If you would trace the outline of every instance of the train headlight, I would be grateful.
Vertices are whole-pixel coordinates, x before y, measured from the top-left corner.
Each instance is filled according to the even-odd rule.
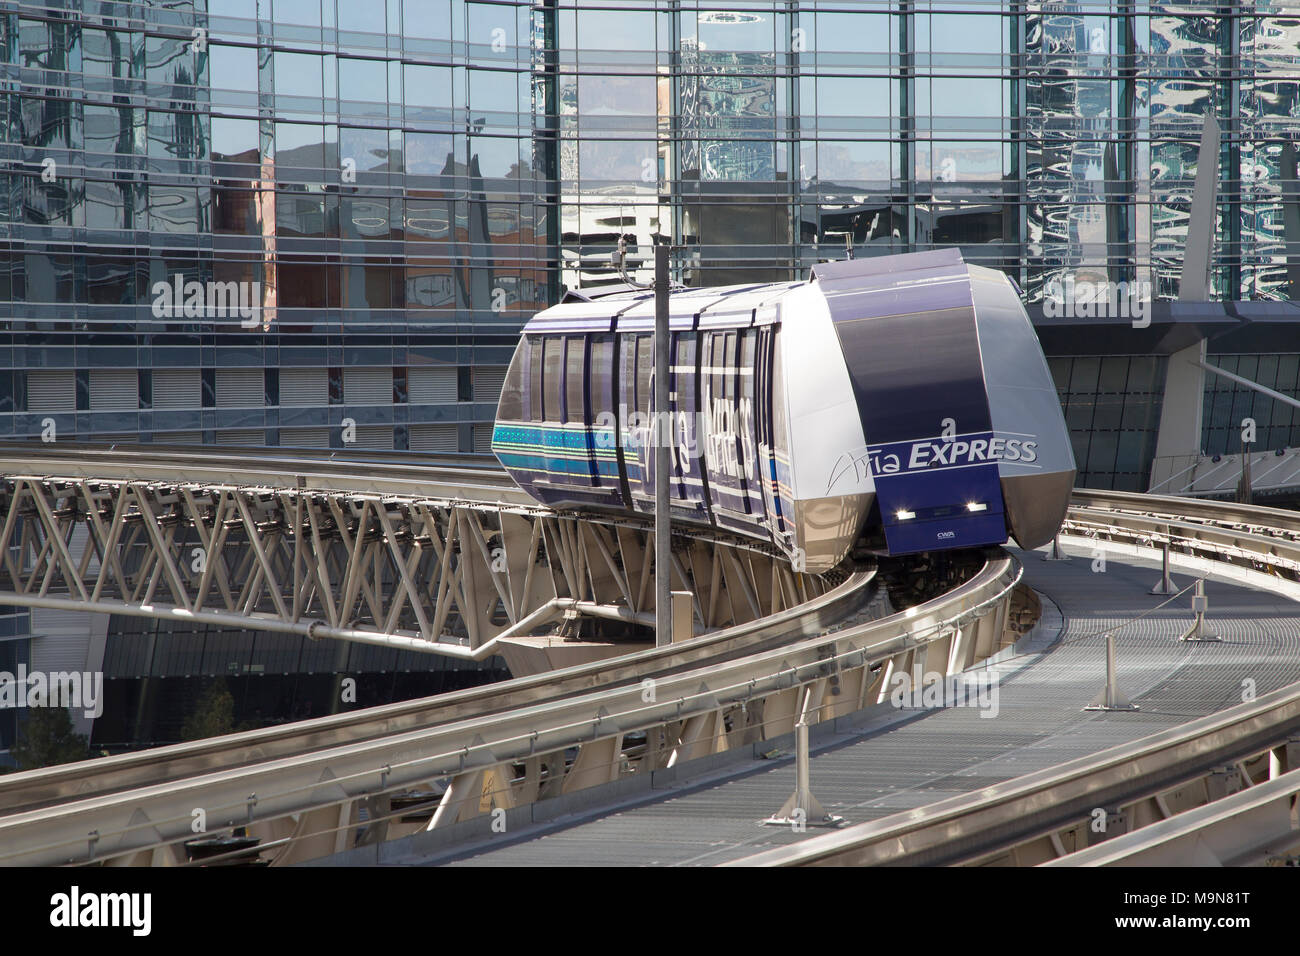
[[[909,510],[901,509],[896,512],[896,518],[899,520],[907,520],[915,518],[915,512]]]
[[[969,512],[981,512],[987,510],[987,503],[971,502],[967,502],[967,508]]]

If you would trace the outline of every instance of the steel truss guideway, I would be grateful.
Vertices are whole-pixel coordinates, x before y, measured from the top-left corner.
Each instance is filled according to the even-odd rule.
[[[648,626],[653,625],[653,523],[636,519],[600,520],[531,507],[417,496],[210,483],[17,475],[0,484],[0,604],[153,617],[346,640],[478,660],[493,654],[497,640],[526,633],[568,612]],[[726,536],[677,534],[671,555],[672,588],[692,593],[697,632],[753,621],[821,594],[827,585],[819,577],[794,571],[768,548]]]

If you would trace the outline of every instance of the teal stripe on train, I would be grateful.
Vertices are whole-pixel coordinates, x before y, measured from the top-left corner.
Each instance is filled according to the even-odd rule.
[[[617,477],[618,472],[613,430],[607,428],[591,429],[579,423],[564,424],[550,423],[500,423],[495,424],[492,447],[505,466],[564,475],[590,475],[590,458],[595,457],[598,475]]]

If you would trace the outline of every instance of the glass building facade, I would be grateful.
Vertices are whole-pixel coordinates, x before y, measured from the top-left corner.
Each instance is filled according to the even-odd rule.
[[[1284,231],[1300,102],[1300,18],[1281,4],[1029,2],[573,2],[569,0],[183,0],[142,3],[50,1],[0,4],[0,438],[110,439],[461,451],[485,450],[500,378],[522,321],[569,288],[614,280],[608,257],[621,235],[633,240],[636,272],[647,279],[650,243],[668,238],[682,249],[676,269],[692,285],[787,278],[851,245],[859,256],[950,246],[1017,279],[1032,307],[1052,278],[1149,280],[1158,299],[1177,296],[1202,115],[1213,109],[1224,127],[1212,297],[1281,300],[1292,296]],[[1140,482],[1151,442],[1128,426],[1153,416],[1095,398],[1093,431],[1121,422],[1115,441],[1084,434],[1083,394],[1108,395],[1106,381],[1080,387],[1073,372],[1060,383],[1090,481]],[[252,320],[181,307],[159,314],[159,282],[237,288],[257,310]],[[1140,403],[1161,388],[1145,379],[1151,362],[1136,354],[1124,361],[1141,372],[1119,392]]]
[[[1204,114],[1213,110],[1222,129],[1210,299],[1258,302],[1300,300],[1300,223],[1294,142],[1300,129],[1300,7],[1279,2],[1183,3],[988,0],[696,2],[692,0],[0,0],[0,438],[487,451],[500,383],[523,322],[569,289],[617,281],[609,256],[625,236],[635,277],[650,279],[652,242],[672,241],[678,278],[693,286],[795,278],[818,260],[950,247],[1015,279],[1040,330],[1071,431],[1081,485],[1145,489],[1157,435],[1169,351],[1161,341],[1042,326],[1043,289],[1059,279],[1150,282],[1156,300],[1177,298]],[[311,674],[316,666],[299,644],[204,632],[173,660],[137,624],[115,621],[105,667],[121,681],[259,673],[258,667]],[[1239,385],[1211,378],[1204,396],[1204,450],[1233,453],[1237,422],[1253,414],[1263,448],[1300,445],[1300,412]],[[1209,347],[1211,363],[1289,395],[1300,395],[1300,312],[1257,335],[1218,335]],[[0,668],[29,660],[27,612],[0,616]],[[392,674],[417,665],[358,652],[353,670]],[[110,731],[124,741],[150,735],[139,722]],[[250,713],[271,706],[248,690]],[[15,730],[0,720],[0,750]]]
[[[485,448],[500,381],[523,319],[555,296],[554,178],[535,164],[534,80],[543,73],[532,40],[536,12],[529,4],[286,0],[201,0],[181,3],[25,3],[0,5],[0,297],[5,320],[2,436],[84,438],[141,436],[154,441],[335,446],[352,436],[358,446],[463,451]],[[232,287],[247,299],[253,319],[210,308],[159,309],[158,284]]]
[[[821,258],[958,246],[969,259],[1009,272],[1033,305],[1052,278],[1149,280],[1158,299],[1176,297],[1203,113],[1213,109],[1223,127],[1213,298],[1289,299],[1284,201],[1295,178],[1286,153],[1300,114],[1300,17],[1281,3],[913,2],[575,2],[571,0],[182,0],[146,3],[49,1],[0,4],[0,437],[128,438],[158,441],[484,451],[502,373],[522,321],[568,288],[613,280],[609,257],[620,235],[634,241],[633,265],[647,278],[651,241],[668,238],[682,249],[676,270],[691,285],[790,278]],[[211,302],[159,314],[158,283],[236,286],[257,309],[252,321],[212,313]],[[1141,473],[1127,452],[1086,472]],[[1133,395],[1150,390],[1143,361]]]

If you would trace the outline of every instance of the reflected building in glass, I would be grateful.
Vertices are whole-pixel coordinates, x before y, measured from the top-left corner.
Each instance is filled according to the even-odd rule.
[[[159,442],[341,447],[349,418],[358,447],[458,451],[486,450],[500,379],[521,323],[557,290],[554,183],[534,165],[534,7],[524,4],[401,1],[373,4],[311,0],[198,0],[194,2],[11,4],[0,7],[0,223],[0,299],[6,320],[3,436],[35,438],[51,420],[59,440],[140,438]],[[257,298],[253,321],[197,309],[159,316],[158,283],[233,284]]]
[[[1034,316],[1047,286],[1060,279],[1150,282],[1158,300],[1178,297],[1202,116],[1213,109],[1223,125],[1212,299],[1289,301],[1300,277],[1287,263],[1287,197],[1293,197],[1300,19],[1281,3],[922,2],[561,0],[177,0],[142,3],[37,2],[0,4],[0,342],[0,437],[36,438],[50,419],[61,439],[141,438],[152,441],[339,448],[346,434],[362,447],[468,452],[486,450],[500,379],[521,323],[568,288],[617,281],[609,260],[620,236],[631,241],[633,274],[646,281],[654,240],[678,245],[677,276],[691,285],[795,278],[821,258],[951,247],[1016,279]],[[1120,392],[1108,376],[1075,378],[1076,363],[1120,361],[1051,337],[1085,482],[1139,488],[1152,456],[1154,407],[1165,373],[1158,350],[1131,345]],[[249,323],[201,314],[157,315],[155,289],[177,279],[255,289],[258,316]],[[1118,396],[1147,412],[1099,412]],[[1207,417],[1207,450],[1221,435]],[[1270,408],[1270,428],[1292,435]],[[1295,389],[1283,372],[1269,387]]]
[[[1300,394],[1300,267],[1292,264],[1300,238],[1295,142],[1300,131],[1300,9],[1272,0],[1244,4],[843,0],[371,0],[29,0],[0,3],[0,439],[115,440],[318,448],[344,447],[447,452],[487,451],[500,383],[523,322],[569,289],[617,282],[609,256],[625,236],[634,277],[649,281],[654,241],[677,245],[676,276],[691,285],[791,280],[822,259],[951,247],[1014,278],[1040,331],[1074,442],[1081,485],[1146,489],[1176,329],[1047,323],[1043,290],[1058,280],[1149,282],[1159,301],[1178,297],[1203,115],[1212,109],[1223,127],[1210,298],[1246,307],[1278,302],[1266,321],[1222,320],[1208,361],[1277,392]],[[395,673],[412,664],[369,648],[353,661],[324,660],[304,645],[205,631],[170,658],[144,624],[116,621],[103,666],[112,679],[216,675],[282,660],[284,673]],[[1204,451],[1234,454],[1241,417],[1259,422],[1260,448],[1300,445],[1300,411],[1224,379],[1212,379],[1204,392]],[[206,301],[160,310],[158,290],[194,282],[244,293],[252,314],[215,315]],[[26,615],[0,616],[0,670],[28,660]],[[104,732],[139,739],[141,724]],[[0,750],[13,735],[0,720]]]

